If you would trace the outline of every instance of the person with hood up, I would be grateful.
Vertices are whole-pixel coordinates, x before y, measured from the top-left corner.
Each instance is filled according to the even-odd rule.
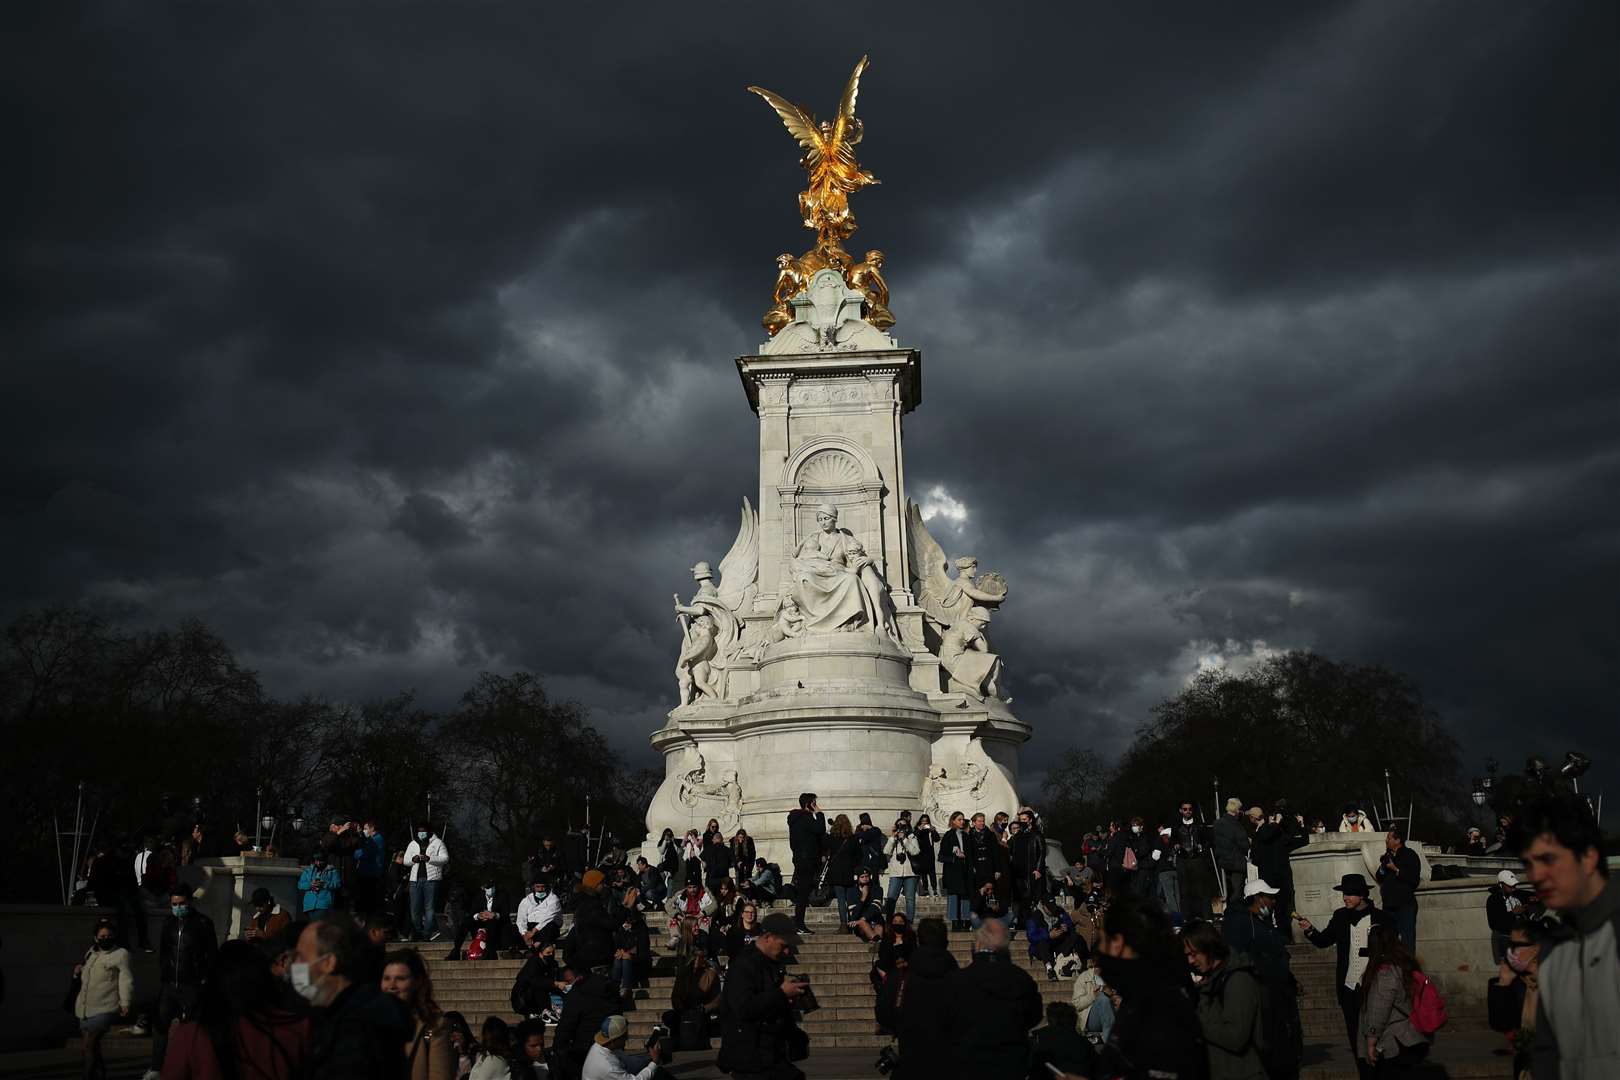
[[[1197,984],[1197,1016],[1207,1051],[1210,1080],[1268,1080],[1261,1055],[1264,1039],[1261,984],[1245,954],[1232,952],[1220,932],[1209,922],[1196,921],[1184,927],[1181,938],[1188,965]]]
[[[1023,1080],[1027,1071],[1029,1050],[1028,1033],[1042,1019],[1042,995],[1034,979],[1010,960],[1007,929],[1000,921],[987,921],[976,931],[972,962],[952,975],[949,982],[950,1002],[947,1008],[951,1054],[955,1075],[970,1076],[984,1080]]]

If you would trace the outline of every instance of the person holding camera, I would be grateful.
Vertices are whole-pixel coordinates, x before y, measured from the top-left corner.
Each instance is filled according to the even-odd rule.
[[[885,847],[885,857],[889,874],[885,905],[885,919],[893,916],[899,895],[903,892],[906,900],[906,916],[908,924],[914,920],[917,882],[915,861],[920,852],[920,845],[907,820],[901,819],[894,823]]]
[[[745,950],[732,964],[724,983],[721,1001],[721,1046],[717,1066],[737,1080],[803,1080],[805,1074],[791,1063],[808,1055],[808,1038],[795,1022],[795,1011],[812,1007],[814,1001],[806,978],[788,978],[783,960],[802,942],[790,917],[784,914],[771,914],[762,921],[752,949]]]
[[[449,858],[447,849],[441,838],[436,835],[431,822],[422,822],[416,829],[415,838],[406,848],[402,861],[408,871],[411,925],[413,933],[422,940],[436,940],[442,935],[437,925],[437,907],[438,893]]]
[[[1415,944],[1418,909],[1416,891],[1421,881],[1421,864],[1417,853],[1406,845],[1404,828],[1397,824],[1386,833],[1386,849],[1374,878],[1379,882],[1383,909],[1393,922],[1398,934],[1409,950],[1415,950]]]
[[[658,1075],[667,1056],[664,1033],[656,1029],[648,1042],[648,1062],[637,1072],[629,1072],[621,1058],[628,1038],[629,1028],[627,1019],[622,1014],[613,1014],[604,1019],[584,1062],[582,1070],[582,1080],[649,1080]]]

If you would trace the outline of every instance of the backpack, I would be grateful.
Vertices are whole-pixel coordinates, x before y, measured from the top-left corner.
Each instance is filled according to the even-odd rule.
[[[1265,978],[1251,968],[1242,970],[1254,979],[1261,991],[1260,1034],[1256,1048],[1267,1076],[1278,1080],[1298,1076],[1303,1062],[1303,1028],[1298,1008],[1297,984],[1291,974],[1279,983]],[[1220,992],[1224,993],[1224,982]]]
[[[1415,971],[1412,976],[1410,1022],[1415,1030],[1425,1036],[1432,1036],[1448,1022],[1446,1003],[1437,986],[1422,971]]]

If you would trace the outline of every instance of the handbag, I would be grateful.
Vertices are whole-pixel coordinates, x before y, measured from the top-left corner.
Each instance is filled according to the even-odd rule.
[[[832,902],[834,896],[832,887],[827,884],[827,880],[830,870],[831,859],[829,858],[823,865],[816,888],[812,891],[811,902],[812,906],[824,906]],[[834,856],[840,856],[854,838],[847,836]]]

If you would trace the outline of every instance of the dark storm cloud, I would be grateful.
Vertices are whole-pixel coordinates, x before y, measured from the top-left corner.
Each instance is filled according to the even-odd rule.
[[[855,248],[887,251],[900,341],[926,350],[927,399],[907,423],[908,470],[946,548],[1007,572],[1015,592],[994,633],[1042,752],[1085,741],[1110,751],[1200,664],[1239,667],[1291,646],[1411,671],[1479,757],[1581,746],[1615,760],[1620,372],[1612,6],[1291,5],[1260,9],[891,7],[833,35],[793,32],[754,5],[627,10],[359,4],[305,6],[101,5],[8,14],[5,103],[21,134],[0,184],[8,216],[0,406],[0,530],[9,608],[52,601],[99,602],[144,622],[198,614],[220,629],[279,692],[360,696],[412,685],[447,703],[480,667],[531,667],[589,705],[620,745],[639,750],[668,707],[676,630],[665,599],[731,543],[740,497],[756,492],[754,429],[730,360],[758,344],[774,254],[807,244],[795,226],[796,150],[746,84],[759,82],[827,111],[860,50],[875,57],[861,97],[863,159],[884,182],[858,197]]]

